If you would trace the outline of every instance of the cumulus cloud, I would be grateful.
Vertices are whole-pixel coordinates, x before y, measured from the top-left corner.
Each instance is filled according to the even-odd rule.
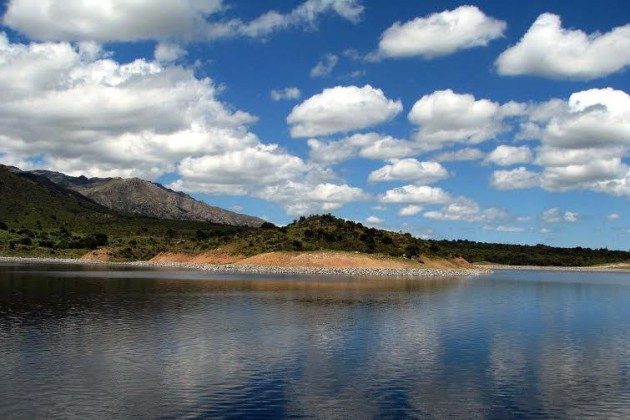
[[[217,99],[217,90],[211,79],[196,79],[192,71],[178,66],[167,66],[141,59],[123,65],[90,48],[86,52],[81,45],[75,46],[66,43],[12,44],[3,33],[0,37],[0,88],[4,93],[0,106],[1,136],[0,149],[25,157],[38,155],[50,167],[76,174],[155,177],[174,169],[174,162],[191,155],[211,154],[255,146],[260,142],[246,127],[257,119],[248,113],[232,110]]]
[[[487,231],[493,231],[505,233],[521,233],[527,230],[523,227],[517,226],[511,226],[503,225],[493,226],[487,225],[482,228]]]
[[[617,213],[609,213],[611,214],[607,215],[607,219],[610,221],[615,221],[620,219],[620,215]]]
[[[376,225],[381,224],[383,221],[384,220],[380,218],[372,215],[366,218],[365,221],[367,224]]]
[[[289,155],[278,150],[277,145],[258,145],[258,146],[230,152],[219,155],[208,155],[200,157],[189,157],[182,160],[178,166],[178,171],[186,181],[180,184],[181,189],[212,193],[235,194],[250,194],[263,186],[279,183],[286,179],[294,179],[307,171],[307,165],[298,157]],[[273,168],[272,172],[269,168]]]
[[[461,6],[453,10],[449,10],[414,19],[405,23],[397,22],[387,29],[381,36],[377,52],[371,55],[373,59],[384,58],[397,58],[419,56],[429,59],[454,53],[459,50],[482,46],[486,46],[491,40],[501,37],[506,27],[506,23],[488,16],[474,6]]]
[[[477,144],[492,138],[505,130],[502,121],[506,115],[499,104],[486,99],[476,100],[473,95],[456,93],[449,89],[435,92],[424,96],[415,103],[407,116],[411,122],[420,126],[416,138],[426,150],[438,149],[453,143],[464,143]]]
[[[410,180],[420,184],[429,184],[449,177],[448,171],[438,162],[427,161],[421,162],[415,159],[410,158],[408,159],[392,159],[389,164],[382,167],[370,173],[368,180],[372,182],[378,182],[400,180]]]
[[[386,98],[382,90],[366,85],[362,87],[352,86],[342,86],[326,89],[321,93],[311,97],[295,107],[287,118],[287,122],[291,125],[291,137],[303,137],[327,135],[335,133],[352,131],[376,125],[390,120],[402,111],[402,104],[400,100],[391,100]]]
[[[420,213],[423,209],[423,207],[418,205],[411,204],[403,207],[396,213],[400,216],[412,216]]]
[[[340,139],[341,140],[327,142],[315,139],[309,139],[308,144],[310,151],[310,159],[316,162],[326,164],[332,164],[341,162],[358,156],[366,159],[383,160],[408,157],[416,153],[417,145],[410,141],[399,139],[389,136],[385,136],[372,132],[371,133],[357,134]]]
[[[487,155],[484,161],[487,163],[491,163],[500,166],[509,166],[522,163],[529,163],[532,159],[532,151],[526,146],[522,146],[518,147],[505,145],[500,145]]]
[[[500,190],[523,189],[531,188],[540,185],[540,174],[527,170],[524,166],[510,170],[495,170],[491,176],[490,183],[493,187]]]
[[[536,106],[531,110],[526,134],[539,139],[543,145],[537,151],[535,163],[543,167],[541,178],[541,187],[554,191],[564,191],[574,189],[588,189],[613,195],[630,197],[630,169],[623,159],[630,151],[630,95],[622,91],[607,88],[605,89],[592,89],[571,94],[568,101],[552,100]]]
[[[622,197],[630,198],[630,168],[626,160],[630,151],[630,95],[623,91],[610,88],[587,90],[573,93],[567,100],[555,99],[540,103],[527,104],[518,116],[522,122],[518,138],[540,141],[540,145],[535,150],[535,158],[525,146],[518,148],[499,146],[485,161],[500,164],[530,163],[541,168],[532,170],[522,167],[511,170],[494,171],[490,184],[499,189],[517,189],[538,186],[549,191],[565,191],[584,189]]]
[[[311,77],[321,77],[330,75],[333,70],[338,62],[338,57],[334,54],[329,53],[324,56],[322,60],[321,60],[311,69],[310,74]]]
[[[496,61],[498,72],[504,75],[534,75],[551,78],[563,78],[587,80],[605,76],[622,70],[630,65],[630,24],[614,28],[609,32],[602,34],[596,33],[588,34],[580,30],[563,29],[560,17],[551,13],[546,13],[539,16],[520,41],[502,53]]]
[[[162,63],[169,63],[174,62],[185,56],[188,53],[180,45],[172,43],[164,43],[162,42],[157,44],[154,54],[155,60]]]
[[[452,200],[452,196],[441,188],[436,187],[413,185],[406,185],[404,186],[388,190],[379,198],[382,203],[405,203],[422,205],[443,204]]]
[[[3,20],[4,24],[34,39],[73,41],[91,40],[101,42],[115,41],[172,40],[190,41],[240,37],[259,38],[290,27],[314,27],[322,14],[334,14],[352,22],[358,22],[364,9],[357,0],[307,0],[288,12],[269,11],[248,22],[238,19],[219,19],[218,15],[230,10],[221,0],[186,0],[176,1],[136,0],[132,2],[125,0],[100,0],[96,3],[79,0],[10,0]]]
[[[496,208],[481,209],[478,204],[468,198],[460,197],[439,210],[428,211],[423,214],[425,218],[437,220],[476,222],[483,222],[487,223],[508,218],[507,214],[504,210]]]
[[[369,199],[369,195],[359,188],[350,186],[346,184],[319,183],[315,184],[310,182],[295,182],[291,181],[277,185],[271,185],[266,187],[256,194],[258,197],[272,201],[281,203],[289,215],[297,215],[310,214],[330,211],[338,209],[348,203],[365,200]]]
[[[562,222],[573,223],[579,220],[579,215],[577,212],[567,211],[562,212],[559,208],[551,208],[541,213],[541,220],[546,223],[558,223]]]
[[[275,90],[277,89],[271,90],[270,96],[274,101],[287,100],[299,99],[301,95],[301,91],[296,87],[285,87],[287,88]]]
[[[218,98],[218,90],[210,78],[198,79],[192,69],[141,59],[122,65],[92,44],[47,43],[11,44],[3,33],[0,37],[0,90],[4,93],[0,105],[0,155],[4,161],[31,168],[34,164],[74,175],[140,177],[152,180],[171,172],[176,178],[171,186],[177,189],[214,194],[249,195],[277,202],[293,213],[339,208],[346,203],[368,197],[363,191],[354,187],[329,183],[324,172],[272,144],[264,144],[248,127],[256,118],[248,113],[233,109]]]
[[[473,148],[464,148],[453,151],[444,152],[437,155],[433,158],[436,161],[442,162],[455,161],[466,161],[479,160],[484,158],[485,154],[481,150]]]

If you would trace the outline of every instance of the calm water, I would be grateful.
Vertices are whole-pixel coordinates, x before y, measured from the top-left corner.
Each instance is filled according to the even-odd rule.
[[[507,271],[475,279],[427,281],[375,279],[260,277],[169,271],[138,271],[69,266],[0,265],[0,418],[223,417],[513,417],[517,416],[572,417],[581,416],[630,417],[630,274],[606,273],[519,272]]]

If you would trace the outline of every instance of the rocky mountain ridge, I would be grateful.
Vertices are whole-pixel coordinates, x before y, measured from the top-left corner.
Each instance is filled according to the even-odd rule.
[[[241,214],[208,204],[195,199],[187,194],[169,189],[160,184],[137,178],[88,178],[84,176],[71,176],[58,172],[43,170],[27,171],[33,175],[44,178],[61,187],[78,193],[105,207],[121,212],[163,219],[203,221],[238,226],[248,226],[257,227],[263,224],[265,220],[255,217]]]

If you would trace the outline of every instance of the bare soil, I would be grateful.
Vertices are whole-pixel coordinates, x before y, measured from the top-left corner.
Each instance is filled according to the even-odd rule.
[[[469,268],[473,266],[462,258],[450,259],[430,259],[426,257],[422,257],[417,260],[409,260],[377,255],[347,252],[318,251],[312,252],[271,252],[248,257],[232,254],[226,250],[219,249],[199,254],[188,254],[168,252],[161,253],[152,258],[150,262],[169,263],[235,264],[240,265],[290,267],[354,268],[414,269],[421,268]]]

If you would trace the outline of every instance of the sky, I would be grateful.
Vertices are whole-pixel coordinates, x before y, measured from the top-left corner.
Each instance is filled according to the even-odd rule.
[[[74,175],[137,177],[161,183],[214,205],[257,216],[282,226],[301,215],[328,213],[376,227],[406,231],[424,238],[630,249],[630,3],[622,0],[578,1],[499,2],[323,0],[270,1],[200,0],[9,0],[0,5],[0,162],[25,169],[46,168]]]

